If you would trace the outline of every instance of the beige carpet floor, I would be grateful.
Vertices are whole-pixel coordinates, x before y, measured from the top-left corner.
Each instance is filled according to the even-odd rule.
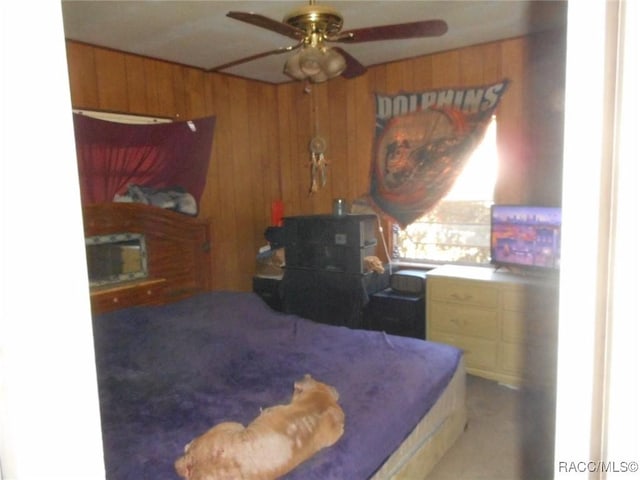
[[[467,386],[468,425],[466,430],[429,475],[426,480],[545,480],[553,478],[554,468],[553,454],[554,450],[555,400],[553,392],[530,388],[516,390],[485,379],[467,375]]]

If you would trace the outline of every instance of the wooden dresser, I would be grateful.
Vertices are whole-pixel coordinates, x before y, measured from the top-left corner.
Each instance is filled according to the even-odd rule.
[[[496,272],[493,268],[479,267],[466,267],[447,265],[430,271],[427,280],[427,339],[455,345],[463,349],[468,373],[476,375],[510,385],[535,384],[547,385],[555,383],[557,338],[558,282],[557,276],[524,275]]]

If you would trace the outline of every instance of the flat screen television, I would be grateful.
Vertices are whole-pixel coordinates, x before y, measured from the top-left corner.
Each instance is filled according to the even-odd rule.
[[[491,263],[499,267],[506,267],[540,269],[552,271],[558,271],[560,267],[561,239],[561,207],[534,206],[528,205],[492,205],[491,214]]]

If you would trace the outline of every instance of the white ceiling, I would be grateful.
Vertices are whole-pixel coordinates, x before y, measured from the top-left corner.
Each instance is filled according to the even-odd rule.
[[[295,44],[291,38],[225,16],[230,11],[255,12],[279,21],[290,11],[309,2],[301,0],[262,1],[162,1],[158,0],[136,1],[62,0],[65,35],[67,39],[169,61],[206,70],[255,54]],[[558,27],[566,23],[566,1],[483,0],[415,1],[392,0],[384,1],[326,1],[318,0],[318,4],[330,6],[339,10],[344,18],[343,30],[432,19],[444,19],[450,28],[444,36],[420,39],[379,41],[353,44],[337,44],[363,64],[369,66],[511,37]],[[224,73],[272,83],[292,81],[281,72],[287,54],[273,55],[229,68]]]

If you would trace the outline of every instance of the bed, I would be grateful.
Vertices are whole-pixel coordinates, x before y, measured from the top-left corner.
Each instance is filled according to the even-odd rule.
[[[272,310],[255,293],[220,291],[194,288],[190,295],[95,313],[93,321],[106,472],[109,479],[177,479],[173,464],[186,443],[219,422],[231,420],[247,424],[259,414],[261,408],[290,401],[294,382],[308,373],[337,388],[346,418],[344,436],[333,446],[323,450],[287,475],[286,479],[422,479],[460,435],[466,423],[463,352],[451,346],[377,332],[323,324]],[[171,230],[177,233],[176,225],[195,220],[170,211]],[[121,216],[141,214],[139,210],[156,208],[141,205]],[[193,256],[209,255],[197,245]],[[148,245],[150,259],[155,255],[152,242]]]

